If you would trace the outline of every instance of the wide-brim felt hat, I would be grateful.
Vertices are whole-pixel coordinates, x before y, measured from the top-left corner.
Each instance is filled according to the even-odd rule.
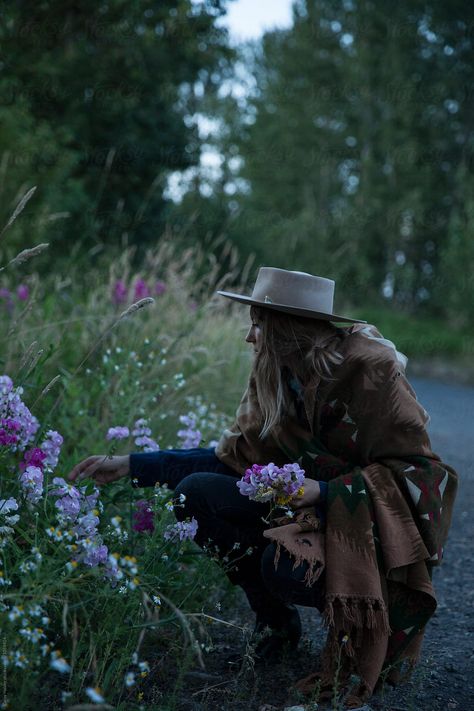
[[[338,322],[367,323],[367,321],[339,315],[333,312],[335,284],[334,280],[298,271],[291,271],[273,267],[260,267],[252,294],[248,296],[224,291],[217,291],[216,293],[244,304],[253,305],[300,316]]]

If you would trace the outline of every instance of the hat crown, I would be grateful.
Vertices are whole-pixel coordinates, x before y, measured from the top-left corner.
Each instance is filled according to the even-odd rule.
[[[271,267],[260,267],[251,298],[265,303],[290,304],[296,308],[307,309],[329,314],[333,313],[333,308],[335,284],[333,280],[298,271],[292,271]]]

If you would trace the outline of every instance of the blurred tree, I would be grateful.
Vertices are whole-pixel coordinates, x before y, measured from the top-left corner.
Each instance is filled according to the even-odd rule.
[[[473,45],[474,5],[462,0],[444,4],[407,0],[395,4],[365,0],[295,0],[293,28],[265,33],[261,43],[244,46],[241,56],[256,81],[243,108],[237,99],[221,103],[221,117],[230,128],[217,141],[225,157],[224,165],[240,157],[239,167],[232,177],[234,192],[219,178],[213,193],[234,208],[225,230],[246,253],[255,249],[258,261],[325,274],[337,280],[339,290],[354,302],[378,299],[407,310],[447,314],[447,304],[434,296],[441,269],[440,255],[444,254],[455,214],[463,214],[466,195],[458,165],[472,165],[473,147],[472,118],[474,111],[472,90],[474,67]],[[463,219],[465,230],[471,229],[469,220]],[[460,249],[458,268],[463,267]],[[451,263],[457,250],[452,246]]]
[[[167,176],[173,170],[184,170],[199,162],[200,144],[194,115],[204,91],[216,91],[219,62],[232,54],[227,42],[227,29],[216,27],[215,20],[224,13],[227,0],[161,0],[158,4],[142,0],[111,0],[107,2],[51,0],[33,2],[26,0],[16,3],[0,2],[0,37],[3,57],[0,66],[0,91],[3,98],[0,117],[3,128],[0,137],[2,218],[5,222],[22,187],[38,184],[37,194],[27,210],[33,219],[44,212],[68,212],[67,223],[58,223],[55,247],[64,254],[78,240],[86,247],[119,244],[126,236],[144,246],[157,239],[163,227],[164,191]],[[20,232],[25,229],[25,219],[16,227]],[[45,227],[50,239],[52,227],[49,222]]]

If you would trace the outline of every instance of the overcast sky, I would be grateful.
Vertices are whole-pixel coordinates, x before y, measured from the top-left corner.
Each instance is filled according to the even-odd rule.
[[[228,26],[234,41],[239,41],[259,37],[265,30],[277,27],[286,27],[291,25],[291,12],[292,0],[232,0],[228,5],[227,13],[219,22]]]

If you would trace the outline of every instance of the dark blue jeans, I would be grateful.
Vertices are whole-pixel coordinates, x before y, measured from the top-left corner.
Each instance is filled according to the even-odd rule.
[[[315,607],[322,610],[324,599],[324,575],[310,588],[303,582],[308,564],[302,564],[293,569],[294,561],[282,546],[278,565],[275,570],[274,561],[276,544],[270,542],[261,534],[270,525],[262,519],[269,514],[270,504],[253,501],[240,494],[236,484],[240,477],[238,473],[224,464],[215,456],[214,448],[195,448],[183,450],[177,449],[146,453],[131,453],[130,458],[130,473],[133,486],[151,486],[158,482],[174,490],[176,499],[181,494],[185,495],[184,506],[175,508],[176,517],[180,520],[193,516],[198,522],[198,530],[194,540],[202,548],[211,553],[216,553],[232,583],[244,586],[260,586],[280,601]]]

